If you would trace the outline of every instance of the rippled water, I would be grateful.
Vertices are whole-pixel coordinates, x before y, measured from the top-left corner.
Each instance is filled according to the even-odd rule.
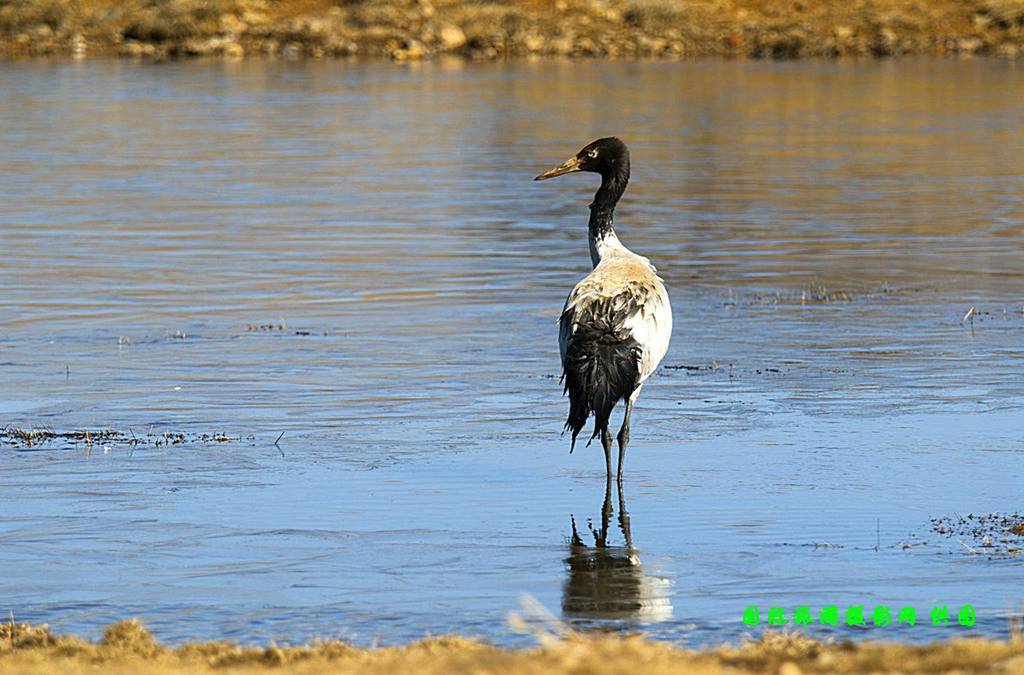
[[[978,608],[977,633],[1001,637],[1024,602],[1022,558],[970,553],[978,544],[933,533],[930,518],[1020,509],[1024,404],[1024,70],[1012,63],[979,60],[822,63],[524,63],[512,64],[176,63],[147,66],[116,62],[0,64],[0,423],[63,433],[107,428],[150,440],[0,447],[0,557],[3,608],[20,618],[94,636],[110,620],[139,615],[164,639],[302,640],[316,636],[397,642],[450,631],[521,644],[505,618],[526,593],[572,624],[636,628],[690,645],[734,640],[751,631],[739,619],[746,606],[916,605],[917,627],[813,629],[823,634],[928,640],[968,630],[928,626],[934,603]],[[584,230],[593,177],[529,181],[595,137],[615,133],[631,144],[635,173],[616,218],[621,239],[656,262],[673,298],[676,328],[670,352],[638,404],[623,491],[605,490],[600,449],[569,450],[559,433],[567,404],[560,396],[555,318],[569,289],[589,268]],[[187,435],[183,444],[156,445],[164,431]],[[215,432],[241,438],[225,444],[196,438]]]

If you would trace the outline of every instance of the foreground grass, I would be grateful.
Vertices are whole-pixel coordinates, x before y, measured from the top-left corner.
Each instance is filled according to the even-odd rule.
[[[385,56],[400,60],[415,60],[445,54],[490,59],[529,55],[553,55],[583,57],[647,57],[673,59],[701,56],[782,58],[917,54],[994,54],[1014,58],[1024,47],[1024,0],[568,0],[0,0],[0,57],[54,54],[115,54],[149,57],[220,55],[231,59],[253,54],[268,56]]]
[[[0,626],[0,672],[16,674],[53,673],[119,673],[160,674],[183,673],[381,673],[581,673],[779,673],[790,675],[801,673],[969,673],[987,671],[1024,672],[1024,640],[1002,642],[970,639],[925,646],[870,643],[827,645],[796,635],[778,633],[747,645],[695,652],[630,636],[569,637],[529,650],[506,650],[456,636],[430,639],[402,647],[364,649],[333,641],[301,647],[242,647],[224,642],[200,643],[171,648],[162,645],[137,621],[124,621],[110,626],[99,643],[53,634],[46,627],[10,623]]]

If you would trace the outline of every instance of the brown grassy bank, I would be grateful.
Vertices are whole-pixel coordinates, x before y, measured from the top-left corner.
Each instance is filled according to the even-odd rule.
[[[140,623],[127,621],[110,626],[98,644],[53,634],[45,627],[8,623],[0,626],[0,672],[21,674],[50,673],[119,673],[159,674],[182,673],[378,673],[382,675],[394,673],[594,673],[776,673],[795,675],[802,673],[969,673],[987,671],[1024,672],[1024,641],[961,640],[927,646],[880,644],[849,644],[827,645],[794,635],[775,634],[756,643],[701,652],[690,651],[633,637],[572,637],[530,650],[508,650],[457,637],[430,639],[402,647],[362,649],[335,641],[304,647],[241,647],[228,643],[200,643],[171,648],[158,644]]]
[[[1024,46],[1024,0],[0,0],[0,57],[51,55],[202,56],[383,56],[401,60],[429,58],[443,53],[489,59],[532,55],[677,58],[704,56],[782,58],[917,54],[994,54],[1013,58]]]

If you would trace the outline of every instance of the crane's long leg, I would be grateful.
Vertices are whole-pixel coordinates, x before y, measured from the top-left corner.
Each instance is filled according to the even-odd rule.
[[[601,437],[602,443],[604,450],[606,462],[606,479],[610,482],[612,474],[612,463],[611,456],[612,438],[607,426],[606,424],[602,430]]]
[[[622,478],[625,450],[628,445],[630,436],[630,417],[632,409],[634,396],[627,398],[623,422],[617,437],[619,450],[618,463],[617,479],[620,483]]]

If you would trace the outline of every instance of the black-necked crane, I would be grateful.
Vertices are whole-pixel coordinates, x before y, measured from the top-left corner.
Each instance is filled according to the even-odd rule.
[[[611,412],[620,400],[625,401],[625,414],[617,438],[619,451],[617,477],[621,482],[625,451],[629,442],[632,407],[645,381],[654,371],[667,351],[672,331],[672,313],[666,289],[649,260],[632,252],[620,242],[613,228],[614,210],[627,185],[630,175],[629,150],[620,139],[611,137],[595,140],[559,166],[538,176],[534,180],[543,180],[578,171],[598,173],[603,180],[590,206],[589,245],[594,270],[576,285],[568,296],[559,320],[559,340],[565,391],[569,395],[570,407],[565,429],[572,434],[571,452],[580,431],[593,413],[595,426],[590,440],[600,435],[605,454],[607,479],[612,480],[611,439],[608,427]]]

